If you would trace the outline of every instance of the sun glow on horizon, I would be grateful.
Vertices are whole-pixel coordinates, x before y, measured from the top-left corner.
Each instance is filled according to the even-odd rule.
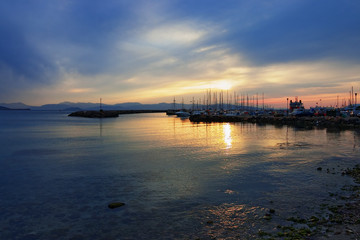
[[[219,80],[221,81],[216,81],[211,84],[211,88],[213,88],[221,90],[230,90],[233,86],[233,84],[228,80]]]

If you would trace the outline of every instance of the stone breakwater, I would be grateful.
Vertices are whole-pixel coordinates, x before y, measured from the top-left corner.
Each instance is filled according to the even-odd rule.
[[[108,118],[117,117],[122,114],[127,114],[146,113],[165,112],[164,110],[102,110],[98,111],[80,111],[74,112],[68,115],[68,116],[75,117],[97,118]]]
[[[217,116],[199,115],[195,115],[190,117],[190,122],[203,122],[207,123],[214,122],[237,122],[252,123],[263,124],[284,125],[297,127],[302,128],[311,129],[315,127],[320,128],[324,128],[341,130],[350,129],[360,129],[360,117],[349,117],[345,118],[341,117],[331,117],[327,116],[317,117],[295,117],[291,116],[287,117],[285,116],[281,117],[269,116],[229,116],[221,115]]]

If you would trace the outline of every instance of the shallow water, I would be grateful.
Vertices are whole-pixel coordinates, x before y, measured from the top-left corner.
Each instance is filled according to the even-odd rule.
[[[179,118],[167,116],[163,113],[124,115],[111,119],[92,119],[68,117],[66,112],[0,111],[0,193],[0,239],[213,239],[250,239],[257,236],[259,229],[269,231],[285,221],[288,216],[308,217],[319,211],[319,204],[330,202],[329,192],[337,192],[343,185],[351,183],[351,179],[340,174],[341,170],[359,163],[360,133],[353,131],[331,132],[324,130],[306,130],[268,125],[259,126],[254,124],[230,123],[195,124]],[[116,201],[124,202],[126,206],[110,210],[106,205]],[[270,208],[276,211],[271,221],[262,219]],[[316,171],[321,166],[324,171]]]

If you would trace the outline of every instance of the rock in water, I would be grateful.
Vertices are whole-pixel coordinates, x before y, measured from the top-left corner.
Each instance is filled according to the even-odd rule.
[[[111,209],[112,209],[120,207],[125,205],[125,203],[119,202],[113,202],[115,203],[111,203],[107,206]]]

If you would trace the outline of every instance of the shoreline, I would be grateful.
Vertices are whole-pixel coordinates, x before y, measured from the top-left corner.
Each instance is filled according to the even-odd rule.
[[[350,169],[327,169],[327,174],[339,174],[350,177],[354,180],[351,184],[343,186],[337,195],[329,192],[329,197],[334,199],[333,203],[321,203],[319,206],[322,212],[314,212],[312,216],[307,218],[302,218],[298,216],[290,216],[285,219],[288,224],[278,225],[272,232],[267,232],[259,229],[257,239],[307,239],[311,240],[316,239],[333,239],[337,240],[360,239],[360,165],[356,164],[354,168]],[[263,218],[268,221],[271,221],[273,216],[276,215],[276,209],[268,209],[268,211]],[[324,171],[320,166],[317,170],[318,172]]]
[[[360,129],[360,117],[346,117],[348,118],[338,117],[325,116],[317,117],[304,117],[284,116],[280,117],[270,116],[229,116],[221,115],[217,116],[201,115],[194,115],[189,118],[191,122],[197,123],[204,122],[202,123],[223,122],[231,122],[254,123],[261,124],[284,125],[291,126],[308,129],[313,129],[314,127],[321,128],[325,128],[337,130]]]

